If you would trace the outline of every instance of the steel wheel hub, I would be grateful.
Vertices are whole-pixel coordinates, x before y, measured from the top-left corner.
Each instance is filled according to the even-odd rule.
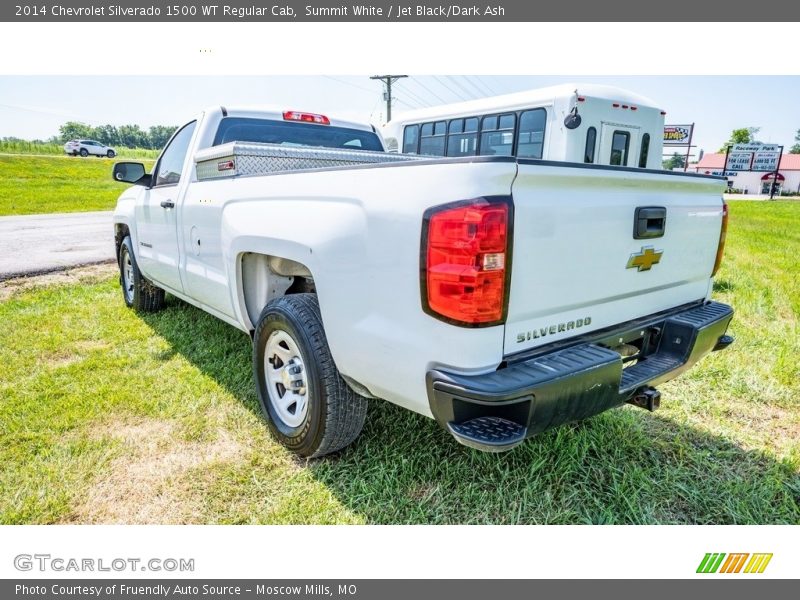
[[[283,422],[290,427],[298,427],[304,422],[308,410],[307,381],[306,372],[302,355],[296,343],[286,331],[276,330],[270,334],[266,344],[264,366],[269,401]]]

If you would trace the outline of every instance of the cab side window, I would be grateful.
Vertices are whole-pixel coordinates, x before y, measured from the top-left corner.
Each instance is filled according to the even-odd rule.
[[[172,139],[162,154],[157,164],[157,169],[154,186],[173,185],[177,184],[180,180],[184,163],[189,146],[196,124],[196,122],[191,122],[178,131]]]

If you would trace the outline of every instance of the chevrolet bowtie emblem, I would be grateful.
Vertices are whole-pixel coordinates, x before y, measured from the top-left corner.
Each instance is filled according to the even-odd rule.
[[[642,247],[641,252],[632,254],[628,260],[626,268],[637,268],[638,272],[650,270],[652,266],[660,262],[663,250],[656,250],[651,246]]]

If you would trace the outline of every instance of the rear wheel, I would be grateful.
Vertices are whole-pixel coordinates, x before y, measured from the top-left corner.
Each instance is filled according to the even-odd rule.
[[[316,294],[303,293],[285,296],[269,302],[262,313],[254,335],[253,368],[261,407],[273,435],[288,449],[304,457],[317,457],[338,451],[352,443],[360,433],[366,418],[367,399],[353,392],[342,378],[332,359],[323,327]]]
[[[106,154],[108,158],[114,158],[115,156],[115,152],[112,150],[108,150]]]
[[[89,153],[87,149],[85,148],[81,148],[79,152],[80,156],[85,158],[86,157],[87,157]]]
[[[120,281],[125,302],[127,306],[141,312],[155,312],[163,307],[165,300],[165,292],[144,278],[137,265],[130,236],[126,236],[121,243],[119,257]]]

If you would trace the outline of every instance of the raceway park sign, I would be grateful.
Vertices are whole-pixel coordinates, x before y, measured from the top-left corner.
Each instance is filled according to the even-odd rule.
[[[734,144],[729,150],[725,167],[725,171],[748,171],[771,172],[776,170],[779,164],[781,149],[779,145],[755,144]]]
[[[664,145],[674,146],[689,145],[692,135],[693,125],[665,125],[664,128],[663,139]]]

